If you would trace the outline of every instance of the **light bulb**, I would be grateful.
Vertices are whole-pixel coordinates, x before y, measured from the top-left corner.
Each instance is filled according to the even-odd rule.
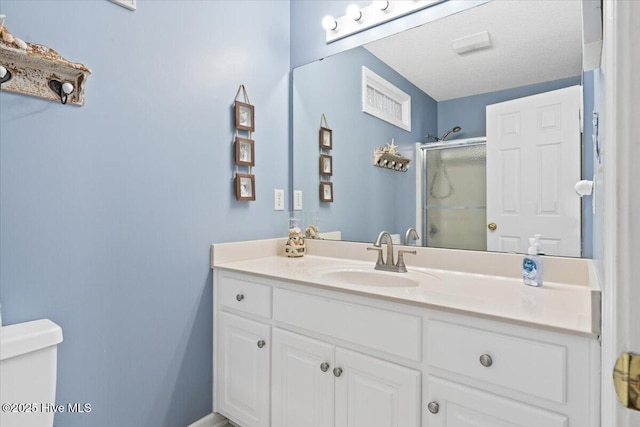
[[[357,5],[353,4],[349,6],[348,7],[346,11],[347,16],[356,21],[360,21],[362,17],[362,13],[360,9]]]
[[[7,75],[7,70],[4,66],[0,66],[0,79],[5,77],[6,73]]]
[[[332,16],[328,15],[323,18],[322,22],[322,26],[325,30],[330,31],[334,31],[337,29],[338,25],[337,21],[332,17]]]
[[[381,0],[383,1],[377,0],[375,1],[373,1],[373,5],[378,9],[381,11],[386,12],[388,12],[390,9],[390,3],[389,1]]]

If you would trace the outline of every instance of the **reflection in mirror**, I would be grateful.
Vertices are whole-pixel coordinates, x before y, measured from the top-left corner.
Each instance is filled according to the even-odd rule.
[[[448,131],[444,144],[487,137],[486,106],[581,84],[582,80],[581,1],[561,1],[492,1],[462,12],[297,68],[293,70],[293,189],[303,191],[303,217],[316,217],[321,232],[339,232],[344,240],[371,242],[384,229],[399,239],[410,227],[417,227],[420,237],[417,243],[426,246],[487,250],[487,233],[491,232],[486,215],[486,153],[484,144],[473,144],[465,148],[426,151],[420,160],[416,144],[438,143]],[[411,97],[411,131],[403,129],[364,112],[362,106],[362,67],[368,68]],[[319,152],[317,139],[321,114],[326,116],[332,130],[332,203],[320,203],[318,196],[320,177],[318,173]],[[411,160],[409,172],[404,173],[389,169],[373,167],[373,151],[392,142],[398,146],[399,154]],[[484,31],[489,32],[491,47],[459,54],[452,49],[452,41]],[[447,206],[473,207],[479,214],[469,218],[464,211],[444,213],[445,196],[451,186],[457,189],[454,199],[446,200]],[[589,228],[582,225],[583,252],[590,242]],[[591,153],[590,136],[585,127],[584,157]],[[580,167],[581,160],[579,155],[561,162],[572,162]],[[426,217],[425,202],[436,208]],[[583,223],[591,210],[583,209]],[[585,102],[594,95],[584,91]],[[547,254],[562,254],[550,247]],[[580,215],[574,218],[580,231]],[[545,229],[535,231],[545,236]]]

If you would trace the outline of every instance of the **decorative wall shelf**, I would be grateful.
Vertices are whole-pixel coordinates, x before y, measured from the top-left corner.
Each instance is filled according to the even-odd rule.
[[[374,156],[373,165],[376,166],[403,172],[407,172],[409,164],[411,160],[400,155],[392,139],[392,142],[384,147],[378,147],[374,149]]]
[[[4,27],[0,32],[0,66],[4,67],[11,75],[10,79],[1,84],[1,89],[16,93],[29,95],[60,102],[61,98],[60,93],[56,93],[50,85],[52,81],[58,81],[52,85],[59,90],[65,82],[73,85],[72,90],[66,97],[66,103],[82,106],[84,102],[84,85],[91,70],[82,64],[68,61],[54,50],[45,46],[25,42],[11,35]]]

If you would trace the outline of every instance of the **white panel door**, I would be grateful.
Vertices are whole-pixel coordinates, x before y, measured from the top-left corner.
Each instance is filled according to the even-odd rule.
[[[351,351],[337,348],[334,369],[342,371],[334,371],[335,381],[335,410],[336,416],[335,427],[418,427],[420,423],[420,372]]]
[[[582,87],[574,86],[558,90],[486,106],[487,144],[487,224],[497,224],[496,230],[487,229],[487,249],[491,251],[526,253],[529,245],[528,238],[541,233],[542,250],[546,255],[581,256],[581,201],[574,191],[574,186],[581,177],[580,104]]]
[[[497,396],[485,391],[465,386],[435,377],[429,376],[427,380],[427,396],[428,408],[425,412],[429,427],[569,427],[569,421],[566,416],[544,410]]]
[[[220,413],[245,427],[269,427],[270,334],[270,326],[227,313],[221,312],[219,316],[219,328],[217,373],[218,381],[218,404]]]
[[[279,427],[334,427],[334,376],[332,372],[333,367],[334,346],[320,341],[289,332],[275,327],[273,332],[272,393],[272,425]]]

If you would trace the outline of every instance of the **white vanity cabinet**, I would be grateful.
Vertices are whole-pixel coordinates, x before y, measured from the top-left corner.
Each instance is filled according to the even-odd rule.
[[[599,343],[593,338],[536,329],[487,320],[430,311],[425,320],[425,369],[426,373],[424,393],[426,425],[430,427],[495,427],[499,426],[536,427],[599,427],[599,376]]]
[[[419,427],[420,372],[405,367],[281,329],[273,328],[272,400],[273,426],[290,427],[299,426],[322,427]]]
[[[214,410],[237,422],[243,427],[270,427],[270,380],[271,358],[271,328],[269,321],[271,314],[271,287],[263,285],[252,279],[236,276],[226,278],[215,290],[214,299]]]
[[[267,344],[270,340],[270,326],[227,313],[221,313],[218,318],[219,338],[218,365],[217,369],[219,373],[217,393],[218,397],[218,408],[220,412],[236,420],[246,427],[269,427],[269,387],[270,353]]]
[[[215,269],[214,281],[214,410],[228,417],[241,427],[567,427],[599,427],[599,345],[596,337],[538,328],[450,310],[397,302],[366,295],[219,269]]]
[[[436,377],[428,376],[427,381],[427,387],[429,394],[438,398],[427,403],[427,409],[430,414],[426,415],[428,427],[566,427],[570,426],[568,416],[555,413],[509,399],[500,397],[483,390],[470,387]]]

